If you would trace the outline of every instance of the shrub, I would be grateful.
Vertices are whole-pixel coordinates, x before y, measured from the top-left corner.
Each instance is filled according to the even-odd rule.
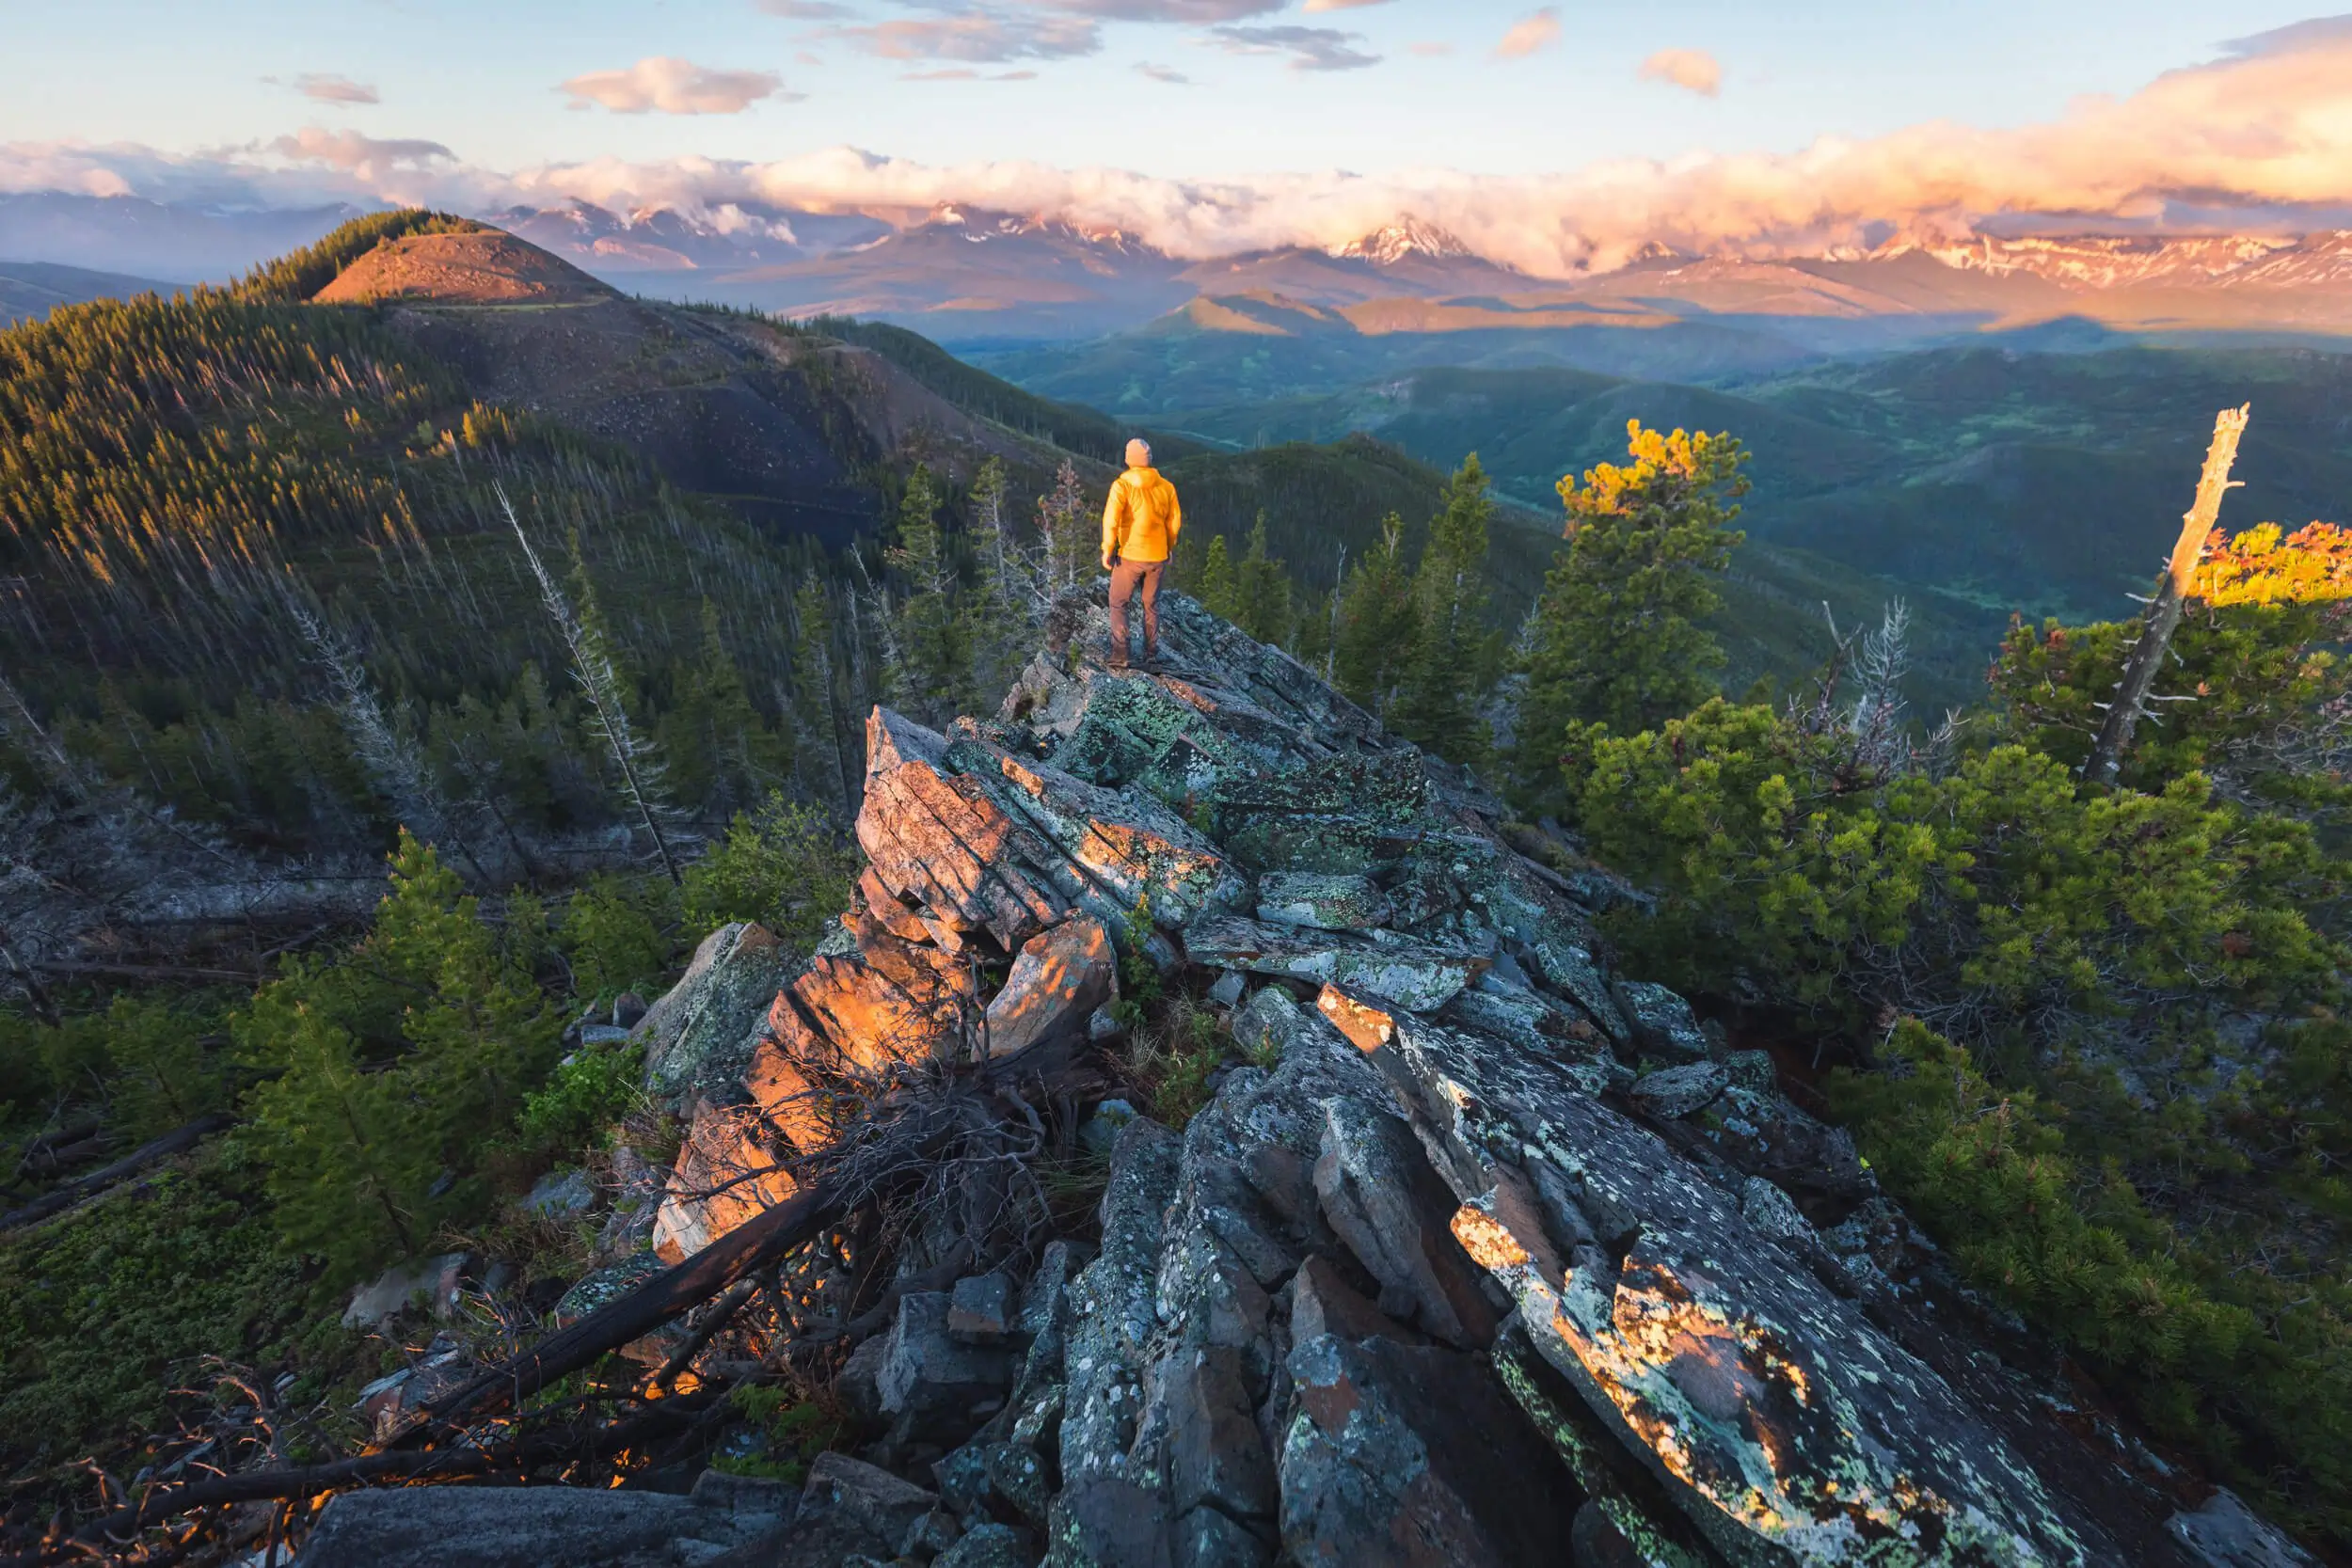
[[[667,879],[597,874],[570,896],[556,939],[571,965],[576,995],[604,1002],[631,988],[655,988],[672,967],[676,949],[675,893]]]
[[[732,921],[756,921],[790,943],[812,946],[848,902],[857,864],[851,848],[818,811],[774,794],[755,812],[737,815],[725,838],[685,872],[682,900],[689,930],[698,936]]]
[[[232,1023],[241,1050],[264,1078],[247,1096],[245,1138],[263,1164],[280,1231],[291,1244],[325,1259],[335,1280],[355,1278],[390,1259],[421,1251],[441,1221],[477,1200],[476,1162],[553,1063],[562,1023],[532,978],[531,962],[546,940],[543,925],[510,921],[504,934],[493,930],[436,853],[404,832],[392,862],[392,890],[380,905],[371,933],[346,954],[293,960]]]
[[[642,1100],[643,1049],[635,1046],[583,1047],[558,1065],[544,1086],[526,1096],[515,1126],[524,1149],[533,1155],[559,1158],[576,1155],[598,1141]]]

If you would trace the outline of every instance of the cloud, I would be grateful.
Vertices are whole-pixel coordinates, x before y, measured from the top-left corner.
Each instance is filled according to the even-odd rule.
[[[1802,150],[1596,162],[1545,175],[1501,177],[1450,169],[1409,170],[1376,178],[1311,170],[1217,180],[1170,179],[1112,168],[1005,161],[930,165],[844,147],[768,163],[694,158],[642,163],[605,159],[501,172],[461,163],[437,143],[384,141],[314,128],[277,142],[181,154],[135,146],[57,142],[0,144],[0,191],[56,190],[239,207],[404,201],[483,214],[516,203],[553,207],[576,198],[612,207],[668,206],[696,217],[720,210],[924,212],[940,203],[1034,214],[1129,232],[1182,257],[1200,258],[1279,245],[1343,244],[1408,212],[1454,233],[1484,255],[1547,277],[1613,266],[1649,240],[1696,253],[1805,257],[1906,234],[1938,240],[2033,227],[2079,232],[2183,230],[2295,233],[2352,226],[2352,34],[2312,35],[2165,73],[2126,97],[2088,97],[2043,122],[1988,129],[1937,119],[1867,139],[1825,137]]]
[[[455,161],[455,154],[442,143],[419,139],[376,139],[353,131],[330,131],[321,127],[307,127],[296,133],[277,137],[265,145],[267,151],[286,160],[317,163],[364,177],[373,169],[415,168]]]
[[[1147,62],[1137,62],[1133,69],[1138,73],[1153,81],[1173,85],[1189,85],[1192,78],[1168,66]]]
[[[782,80],[773,72],[715,70],[671,56],[647,56],[627,70],[592,72],[568,79],[556,89],[570,95],[573,109],[599,105],[613,113],[639,114],[653,112],[681,116],[739,114],[755,103],[781,95]]]
[[[1101,50],[1100,25],[1090,17],[1010,14],[977,8],[939,17],[898,19],[878,24],[830,28],[825,33],[882,58],[911,60],[939,59],[994,64],[1023,58],[1055,59],[1090,55]]]
[[[1334,71],[1367,68],[1378,63],[1381,57],[1351,47],[1363,35],[1333,29],[1285,24],[1270,26],[1222,25],[1209,31],[1230,52],[1241,54],[1289,54],[1291,70],[1304,71]]]
[[[1035,0],[1051,8],[1107,21],[1155,23],[1200,24],[1231,22],[1279,10],[1288,0]],[[1307,9],[1327,8],[1314,0],[1309,0]],[[1379,0],[1347,0],[1354,4],[1379,3]]]
[[[797,20],[842,20],[856,15],[852,8],[831,0],[757,0],[757,8],[770,15]]]
[[[306,73],[295,78],[291,85],[304,96],[322,103],[354,105],[373,105],[381,103],[378,91],[374,85],[359,83],[339,74],[326,73]]]
[[[1556,7],[1546,7],[1514,23],[1494,48],[1493,56],[1499,59],[1522,58],[1535,54],[1554,45],[1560,35],[1559,12]]]
[[[1722,79],[1722,67],[1712,55],[1705,51],[1682,49],[1664,49],[1652,54],[1640,66],[1639,74],[1643,79],[1661,81],[1711,99],[1718,96]]]

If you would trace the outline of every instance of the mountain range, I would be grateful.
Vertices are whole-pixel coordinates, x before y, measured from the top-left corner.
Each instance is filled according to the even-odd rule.
[[[2329,340],[2352,331],[2352,234],[1982,236],[1958,241],[1897,234],[1870,249],[1777,259],[1688,254],[1655,243],[1612,271],[1542,278],[1491,261],[1446,230],[1408,214],[1347,243],[1322,248],[1295,245],[1200,259],[1174,256],[1124,230],[957,206],[829,214],[748,203],[694,214],[661,206],[622,212],[576,201],[484,214],[488,221],[625,290],[667,299],[733,305],[798,317],[851,315],[898,323],[955,345],[1079,341],[1148,328],[1181,327],[1254,337],[1573,333],[1589,346],[1636,333],[1663,337],[1610,347],[1591,368],[1717,377],[1995,332],[2032,335],[2036,347],[2131,337]],[[49,192],[0,196],[0,257],[183,281],[219,280],[349,218],[352,209],[235,210]],[[1565,351],[1534,356],[1543,362],[1581,363]]]

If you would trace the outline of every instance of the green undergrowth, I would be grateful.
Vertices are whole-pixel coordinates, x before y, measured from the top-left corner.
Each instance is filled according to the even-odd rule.
[[[299,1406],[373,1369],[360,1339],[335,1325],[340,1293],[279,1242],[264,1193],[263,1171],[232,1143],[215,1141],[194,1158],[38,1229],[0,1240],[0,1470],[53,1466],[93,1451],[102,1454],[167,1427],[175,1388],[202,1388],[213,1356],[297,1373],[286,1400]]]

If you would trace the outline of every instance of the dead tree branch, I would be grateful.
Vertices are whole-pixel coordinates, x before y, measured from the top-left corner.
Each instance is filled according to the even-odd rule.
[[[2085,764],[2085,777],[2094,784],[2113,785],[2185,608],[2203,549],[2226,491],[2234,486],[2228,477],[2251,410],[2249,404],[2218,412],[2192,508],[2186,513],[2165,576],[2143,617],[2140,636],[2124,662],[2123,671]]]

